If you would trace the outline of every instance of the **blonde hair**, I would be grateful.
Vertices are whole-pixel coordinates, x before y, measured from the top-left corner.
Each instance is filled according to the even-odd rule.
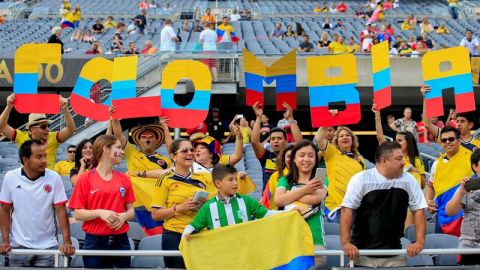
[[[57,31],[62,31],[62,28],[60,26],[56,26],[52,28],[51,32],[52,34],[56,34]]]
[[[352,130],[347,127],[343,126],[339,126],[335,132],[334,135],[333,139],[333,143],[340,151],[340,149],[338,145],[339,133],[344,130],[347,131],[352,138],[352,145],[350,151],[351,152],[356,156],[360,156],[360,154],[358,151],[359,142],[358,141],[358,137],[354,134]]]

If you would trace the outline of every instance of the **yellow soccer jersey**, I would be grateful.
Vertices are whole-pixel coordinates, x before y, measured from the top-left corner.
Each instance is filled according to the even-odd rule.
[[[153,196],[151,204],[151,208],[171,208],[176,205],[180,204],[189,199],[193,198],[196,191],[206,191],[206,180],[201,174],[193,174],[186,178],[172,172],[162,176],[155,184],[153,192]],[[179,233],[183,233],[184,228],[190,223],[191,223],[197,212],[195,211],[187,211],[185,212],[177,212],[175,216],[164,220],[164,227],[165,229]]]
[[[58,132],[49,132],[46,146],[47,160],[47,167],[52,170],[54,170],[56,158],[57,151],[59,146],[61,142],[59,142],[58,137]],[[31,136],[29,132],[19,130],[15,130],[14,136],[14,140],[18,147],[19,148],[26,141],[31,139]]]
[[[344,154],[332,144],[328,143],[326,148],[323,152],[323,157],[326,163],[327,174],[329,182],[328,191],[328,195],[325,200],[326,206],[331,212],[340,206],[343,200],[350,178],[357,173],[365,169],[365,162],[362,156],[360,158],[360,162]]]
[[[70,176],[70,172],[73,167],[74,167],[75,163],[76,162],[65,161],[67,160],[63,160],[58,162],[55,164],[54,170],[62,176]]]

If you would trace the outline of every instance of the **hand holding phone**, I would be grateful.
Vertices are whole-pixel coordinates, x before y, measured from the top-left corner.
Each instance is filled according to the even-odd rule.
[[[194,202],[198,202],[201,198],[207,199],[209,193],[205,191],[196,191],[193,200]]]
[[[326,169],[324,168],[317,168],[316,171],[314,178],[314,179],[319,180],[322,184],[323,185],[325,181],[326,173]],[[323,189],[323,186],[322,187]]]
[[[469,180],[465,183],[465,190],[468,192],[480,189],[480,178],[476,177],[478,178],[473,178]]]

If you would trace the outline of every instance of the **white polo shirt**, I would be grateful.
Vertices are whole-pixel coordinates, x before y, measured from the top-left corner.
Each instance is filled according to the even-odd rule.
[[[62,180],[58,173],[46,168],[45,175],[33,181],[28,179],[22,172],[22,168],[9,171],[5,176],[0,193],[0,203],[12,206],[11,243],[12,248],[21,246],[34,249],[45,249],[57,245],[54,217],[55,213],[54,206],[67,203],[67,198]]]

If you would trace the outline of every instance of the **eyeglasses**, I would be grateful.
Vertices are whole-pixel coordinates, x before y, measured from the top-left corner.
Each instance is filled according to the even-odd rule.
[[[442,138],[441,141],[443,143],[447,143],[447,141],[450,142],[454,142],[458,139],[455,137],[450,137],[446,138]]]
[[[74,150],[69,150],[68,153],[76,153],[76,151]]]
[[[39,128],[44,130],[49,128],[48,125],[44,124],[46,125],[35,126],[31,126],[34,127]]]
[[[177,153],[181,153],[185,154],[189,152],[195,153],[193,152],[195,152],[195,148],[191,147],[193,148],[188,148],[182,149],[176,152]]]
[[[141,139],[153,139],[155,136],[151,134],[144,134],[140,135]]]

